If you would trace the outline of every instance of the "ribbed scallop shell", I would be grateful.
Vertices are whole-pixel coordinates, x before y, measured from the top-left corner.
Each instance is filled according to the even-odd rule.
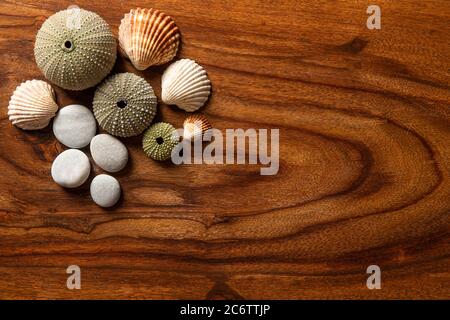
[[[96,13],[78,8],[73,8],[58,12],[47,19],[42,26],[37,34],[34,51],[37,64],[48,80],[65,89],[72,90],[83,90],[97,84],[103,80],[112,69],[116,59],[117,43],[107,23]]]
[[[152,9],[139,9],[131,9],[130,12],[124,16],[119,27],[119,43],[121,51],[127,56],[135,67],[139,70],[144,70],[153,65],[160,65],[170,61],[175,57],[179,46],[180,38],[179,29],[175,24],[171,17],[158,10]]]
[[[41,129],[47,126],[58,110],[58,106],[55,101],[55,93],[50,84],[40,80],[28,80],[17,87],[10,99],[8,110],[9,119],[13,124],[22,129],[29,130]]]
[[[178,138],[176,129],[169,123],[160,122],[152,125],[145,133],[143,137],[143,149],[147,156],[148,156],[155,160],[162,161],[168,160],[171,156],[172,149],[178,144]]]
[[[128,137],[137,135],[144,131],[150,124],[156,114],[157,106],[157,99],[152,88],[144,78],[131,73],[120,73],[107,78],[97,89],[94,96],[93,105],[93,109],[94,115],[102,128],[113,135],[123,137]]]
[[[210,95],[211,87],[210,81],[204,69],[194,61],[189,59],[181,59],[170,65],[165,71],[162,76],[162,101],[167,104],[174,105],[189,112],[194,112],[204,105]]]
[[[206,131],[210,129],[212,129],[212,127],[210,123],[205,116],[201,115],[193,115],[186,118],[183,124],[183,139],[192,140],[194,140],[198,138],[201,138]]]

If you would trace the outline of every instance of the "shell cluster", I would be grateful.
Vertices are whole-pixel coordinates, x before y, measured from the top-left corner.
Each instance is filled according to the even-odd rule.
[[[180,108],[188,112],[194,112],[204,105],[210,94],[211,88],[211,84],[205,70],[198,64],[194,61],[189,59],[181,59],[171,64],[165,71],[162,76],[162,80],[161,84],[162,90],[162,101],[167,104],[172,105],[176,105]]]
[[[144,70],[153,65],[160,65],[168,62],[174,58],[177,52],[180,41],[180,34],[178,29],[171,17],[158,10],[152,9],[133,9],[123,18],[119,27],[119,42],[120,48],[123,54],[128,57],[137,70]]]
[[[53,123],[53,133],[60,142],[70,148],[80,148],[90,144],[92,158],[97,165],[107,171],[116,172],[124,168],[128,160],[128,152],[122,142],[106,134],[95,135],[98,121],[101,128],[114,136],[129,137],[138,135],[145,131],[142,140],[144,153],[155,160],[162,161],[170,159],[173,151],[180,141],[179,133],[170,123],[161,122],[151,125],[157,111],[157,98],[150,84],[143,78],[132,73],[121,73],[113,75],[104,80],[111,71],[116,60],[117,43],[107,23],[97,14],[74,6],[56,13],[48,18],[37,33],[34,51],[36,63],[48,80],[59,87],[69,90],[82,90],[98,85],[93,100],[93,113],[82,105],[70,105],[60,110]],[[159,10],[137,8],[124,15],[119,28],[119,48],[123,55],[128,58],[136,69],[144,70],[151,66],[166,64],[176,56],[180,43],[180,32],[172,18]],[[203,106],[210,96],[211,84],[205,69],[193,60],[182,59],[170,64],[161,77],[161,95],[164,103],[177,106],[188,112],[194,112]],[[18,86],[12,95],[8,108],[8,116],[13,124],[25,130],[41,129],[47,126],[58,110],[52,85],[40,80],[29,80]],[[66,188],[73,188],[81,185],[90,177],[91,167],[88,157],[81,150],[69,149],[60,154],[53,163],[51,173],[55,182]],[[91,183],[91,197],[99,206],[108,207],[115,205],[121,194],[120,184],[114,177],[99,174]],[[202,137],[212,126],[204,116],[195,114],[186,118],[183,125],[183,139],[192,140]]]
[[[171,157],[171,153],[174,147],[178,144],[179,140],[176,129],[169,123],[160,122],[153,125],[145,132],[142,143],[144,151],[148,156],[155,160],[162,161],[167,160]]]
[[[111,134],[120,137],[128,137],[137,135],[143,132],[150,124],[156,113],[157,99],[152,88],[145,79],[132,73],[121,73],[112,76],[105,80],[96,90],[93,103],[93,107],[94,115],[102,128]]]
[[[93,12],[78,8],[74,8],[58,12],[47,19],[37,33],[34,51],[37,64],[49,81],[65,89],[72,90],[83,90],[97,84],[105,78],[112,69],[116,59],[116,41],[108,25],[100,16]]]
[[[8,108],[8,115],[11,122],[18,127],[25,130],[33,130],[45,128],[58,110],[58,106],[55,101],[55,93],[51,86],[44,81],[38,80],[28,80],[17,87],[10,100]]]

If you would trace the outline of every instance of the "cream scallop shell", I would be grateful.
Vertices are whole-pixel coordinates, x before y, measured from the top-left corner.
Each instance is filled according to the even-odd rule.
[[[183,139],[190,140],[194,140],[198,138],[201,138],[206,131],[212,129],[212,127],[206,116],[194,114],[186,118],[183,124]]]
[[[58,110],[58,106],[55,101],[55,93],[51,85],[44,81],[38,80],[28,80],[17,87],[10,100],[8,108],[8,113],[9,119],[13,124],[22,129],[29,130],[41,129],[47,126]]]
[[[181,59],[170,65],[165,71],[162,76],[162,101],[167,104],[175,105],[184,110],[190,112],[194,112],[204,105],[210,95],[211,85],[205,70],[198,64],[194,61],[189,59]]]
[[[160,65],[168,62],[174,58],[178,50],[180,39],[179,29],[175,24],[171,17],[156,9],[139,9],[131,9],[130,12],[124,16],[119,27],[119,43],[121,52],[127,56],[135,67],[139,70],[144,70],[153,65]]]

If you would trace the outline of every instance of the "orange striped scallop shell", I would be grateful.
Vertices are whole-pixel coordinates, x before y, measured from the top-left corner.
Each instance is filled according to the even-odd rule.
[[[204,115],[192,115],[186,118],[183,124],[183,139],[190,140],[194,140],[201,137],[207,130],[212,129],[212,126],[208,120]]]
[[[120,51],[128,57],[137,70],[144,70],[153,65],[160,65],[168,62],[174,58],[177,52],[180,41],[180,32],[171,17],[156,9],[141,9],[140,8],[131,10],[121,21],[119,29],[119,39]]]

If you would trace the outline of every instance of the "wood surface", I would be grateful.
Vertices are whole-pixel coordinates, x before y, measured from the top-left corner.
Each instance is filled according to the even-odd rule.
[[[168,1],[75,1],[80,7],[97,12],[110,24],[116,36],[121,17],[133,7],[155,7],[172,16],[182,32],[182,47],[178,56],[194,59],[204,66],[212,80],[213,96],[200,112],[209,118],[215,128],[280,128],[280,170],[276,176],[260,176],[259,165],[176,165],[152,161],[141,151],[141,137],[124,140],[130,152],[130,163],[124,171],[115,175],[123,187],[123,196],[116,208],[104,210],[91,201],[88,183],[74,191],[61,188],[49,177],[52,160],[66,148],[54,139],[50,126],[42,131],[26,132],[12,126],[6,115],[10,95],[23,80],[45,78],[35,64],[33,50],[36,33],[46,18],[74,3],[69,1],[0,0],[0,121],[0,299],[55,299],[115,298],[146,299],[360,299],[450,298],[450,1],[377,0],[373,1]],[[146,78],[160,97],[160,77],[166,65],[140,72],[120,56],[113,72],[131,71]],[[94,88],[83,92],[67,92],[55,87],[60,107],[75,102],[91,106]],[[160,102],[157,120],[164,120],[180,128],[187,113]],[[378,4],[382,11],[382,30],[367,30],[367,5]],[[366,268],[375,263],[382,271],[382,290],[368,290]],[[67,265],[80,265],[82,290],[66,289]],[[103,171],[95,166],[91,176]]]

